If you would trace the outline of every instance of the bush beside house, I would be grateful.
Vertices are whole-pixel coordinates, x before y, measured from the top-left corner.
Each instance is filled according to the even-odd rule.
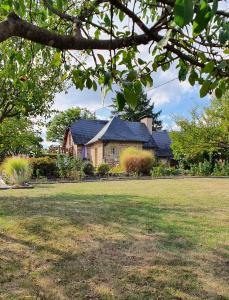
[[[109,164],[104,163],[100,164],[97,168],[97,169],[96,173],[100,176],[108,176],[109,174],[110,166],[108,165]]]
[[[125,170],[126,173],[130,174],[145,175],[149,175],[151,170],[154,163],[154,158],[152,152],[144,150],[140,150],[136,148],[132,147],[129,147],[122,151],[120,158],[121,167]]]
[[[55,158],[50,158],[52,157],[44,156],[46,157],[30,158],[29,160],[32,166],[33,170],[33,177],[38,178],[42,177],[53,178],[58,177],[58,170],[56,160]]]

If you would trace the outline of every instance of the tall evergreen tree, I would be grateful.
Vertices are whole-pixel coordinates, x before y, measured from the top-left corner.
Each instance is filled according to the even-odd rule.
[[[153,130],[160,129],[162,128],[162,122],[159,118],[161,113],[161,110],[157,112],[154,112],[154,103],[151,103],[149,98],[148,98],[146,93],[143,92],[145,91],[141,91],[141,93],[139,93],[137,104],[135,108],[131,107],[131,106],[126,104],[123,110],[122,111],[118,111],[116,103],[116,99],[117,98],[113,99],[112,109],[113,108],[112,114],[115,115],[119,116],[121,119],[131,121],[139,121],[143,118],[147,116],[148,117],[152,117],[153,121]]]

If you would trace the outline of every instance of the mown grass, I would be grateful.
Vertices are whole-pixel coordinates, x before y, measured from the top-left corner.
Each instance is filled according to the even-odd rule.
[[[229,179],[181,179],[179,180],[163,180],[44,185],[36,186],[34,190],[0,191],[0,299],[144,299],[229,299]]]

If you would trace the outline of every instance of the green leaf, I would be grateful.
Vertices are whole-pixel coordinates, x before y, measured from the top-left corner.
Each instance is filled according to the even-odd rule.
[[[137,104],[137,96],[133,88],[133,86],[131,83],[130,85],[126,85],[124,89],[124,95],[127,103],[133,108],[135,108]]]
[[[219,38],[220,43],[225,44],[229,39],[229,24],[228,26],[224,26],[226,27],[221,30],[220,29]]]
[[[61,10],[62,10],[63,6],[63,1],[61,0],[57,0],[57,8]]]
[[[138,58],[138,63],[141,65],[145,64],[145,60],[144,62],[141,58]]]
[[[212,16],[214,16],[218,8],[218,0],[213,0],[212,11]]]
[[[200,90],[200,96],[201,98],[205,97],[208,93],[210,88],[210,84],[211,84],[209,80],[205,80],[203,83],[203,84]]]
[[[194,86],[195,83],[198,78],[198,75],[197,74],[193,69],[189,77],[189,79],[188,79],[191,86]]]
[[[119,20],[122,22],[124,20],[125,16],[122,10],[120,10],[119,15]]]
[[[140,80],[138,80],[134,82],[134,89],[136,94],[139,95],[142,91],[142,85]]]
[[[221,98],[222,96],[222,90],[220,88],[216,88],[215,90],[215,94],[217,98]]]
[[[95,39],[99,39],[100,35],[100,29],[98,27],[95,32]]]
[[[194,10],[193,9],[193,0],[176,0],[175,3],[174,13],[175,15],[175,22],[179,27],[183,27],[189,23],[190,23],[193,17]]]
[[[127,80],[130,81],[131,81],[135,80],[137,76],[137,72],[134,70],[130,70],[130,71],[127,76]]]
[[[108,85],[110,83],[111,75],[109,72],[105,72],[104,75],[104,85]]]
[[[26,8],[25,5],[25,1],[23,0],[19,0],[19,4],[21,13],[23,16],[25,13]]]
[[[215,64],[212,60],[211,62],[207,63],[204,67],[202,71],[204,73],[210,73],[214,70]]]
[[[193,22],[193,36],[198,36],[207,26],[212,16],[212,12],[210,7],[206,0],[202,0],[200,4],[200,6],[195,18]]]
[[[119,92],[118,92],[116,96],[116,101],[118,109],[118,111],[122,111],[124,108],[126,101],[126,100],[123,94]]]
[[[56,52],[54,55],[52,63],[54,67],[55,65],[57,67],[61,65],[61,52]]]
[[[111,23],[109,16],[106,14],[104,18],[105,25],[108,27],[112,24]]]
[[[87,88],[90,89],[91,89],[92,85],[92,80],[89,78],[87,78],[86,85]]]
[[[96,91],[97,91],[97,85],[96,81],[93,81],[93,85],[92,83],[93,86],[93,90]]]
[[[185,81],[186,79],[187,74],[188,72],[188,68],[184,65],[182,65],[179,71],[178,76],[179,80],[181,81]]]
[[[97,55],[102,65],[106,64],[105,63],[105,60],[103,56],[104,55],[98,54]]]

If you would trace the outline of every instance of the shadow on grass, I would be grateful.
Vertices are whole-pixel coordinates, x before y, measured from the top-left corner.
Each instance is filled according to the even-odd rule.
[[[229,273],[228,269],[220,273],[221,268],[227,265],[227,249],[218,249],[216,253],[205,257],[209,250],[201,250],[201,237],[206,230],[205,226],[200,226],[199,218],[190,217],[191,210],[196,213],[196,208],[176,206],[165,206],[159,205],[157,199],[149,198],[144,198],[129,195],[81,195],[62,193],[54,196],[21,198],[17,197],[0,198],[0,218],[6,219],[11,218],[18,221],[18,227],[10,234],[6,231],[0,234],[1,265],[0,270],[3,275],[0,281],[5,298],[16,297],[21,293],[25,296],[39,297],[43,299],[216,299],[228,299],[226,293],[226,281]],[[220,290],[208,289],[202,278],[210,273],[209,286],[215,280],[221,282]]]

